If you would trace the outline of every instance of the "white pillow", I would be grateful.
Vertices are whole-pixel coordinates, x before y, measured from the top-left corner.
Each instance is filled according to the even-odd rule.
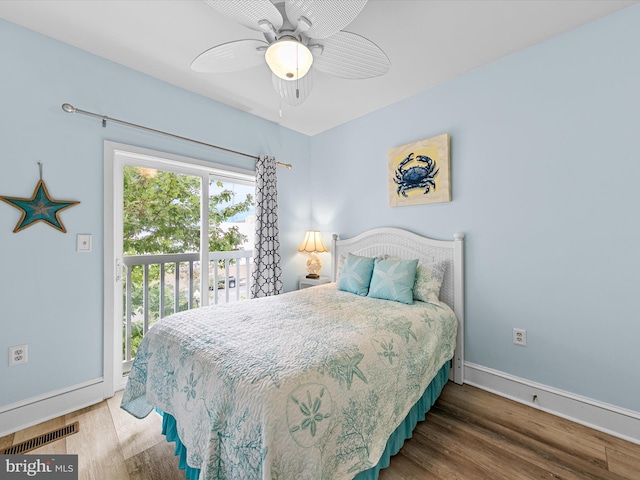
[[[434,303],[439,301],[440,291],[446,269],[446,262],[441,261],[434,263],[421,263],[418,265],[413,292],[414,299],[425,302]]]

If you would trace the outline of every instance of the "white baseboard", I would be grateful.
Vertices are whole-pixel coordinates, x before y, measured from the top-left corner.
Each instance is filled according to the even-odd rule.
[[[464,383],[465,383],[546,412],[640,445],[640,413],[618,407],[530,381],[499,371],[465,361]]]
[[[104,399],[104,391],[103,378],[97,378],[85,382],[16,403],[0,407],[0,437],[7,435],[40,423],[78,410],[100,402]]]

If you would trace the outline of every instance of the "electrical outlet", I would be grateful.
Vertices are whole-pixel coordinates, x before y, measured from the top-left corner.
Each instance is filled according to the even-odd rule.
[[[13,366],[15,365],[27,363],[28,359],[28,344],[23,344],[25,345],[20,345],[9,347],[9,366]]]
[[[527,343],[527,339],[526,337],[527,333],[526,330],[522,329],[513,328],[513,343],[516,345],[522,346],[526,347]]]

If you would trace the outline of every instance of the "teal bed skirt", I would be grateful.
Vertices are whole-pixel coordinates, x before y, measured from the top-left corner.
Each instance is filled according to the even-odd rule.
[[[380,470],[389,466],[390,458],[399,452],[406,439],[411,438],[412,433],[418,422],[424,420],[426,414],[439,396],[448,380],[450,367],[450,362],[446,362],[436,375],[416,404],[412,408],[409,413],[389,438],[385,449],[377,465],[357,475],[353,480],[377,480]],[[172,415],[158,411],[163,416],[162,431],[168,442],[175,442],[175,449],[174,454],[179,457],[179,467],[185,470],[185,477],[190,480],[199,480],[200,469],[189,467],[186,462],[187,454],[186,448],[182,443],[177,433],[176,422]]]

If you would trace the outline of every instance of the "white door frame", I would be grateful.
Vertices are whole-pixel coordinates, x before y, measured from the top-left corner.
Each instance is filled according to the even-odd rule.
[[[255,182],[255,172],[248,170],[213,163],[206,161],[108,141],[104,141],[104,291],[103,296],[104,350],[103,371],[104,385],[104,398],[112,397],[115,391],[125,388],[126,380],[121,371],[121,356],[116,354],[115,348],[122,343],[120,323],[122,308],[122,275],[121,256],[123,248],[122,241],[123,166],[128,165],[142,166],[202,177],[201,210],[201,224],[208,225],[209,176],[226,177],[235,182]],[[201,235],[201,265],[205,265],[208,259],[208,235]],[[207,278],[201,274],[200,292],[208,291]],[[205,294],[202,300],[204,305],[209,300]]]

